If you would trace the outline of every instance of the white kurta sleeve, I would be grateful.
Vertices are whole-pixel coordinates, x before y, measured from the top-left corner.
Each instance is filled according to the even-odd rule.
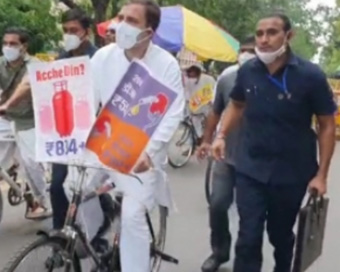
[[[102,66],[101,68],[102,61],[101,52],[99,51],[91,58],[91,68],[93,80],[94,103],[95,107],[95,111],[98,112],[100,108],[101,102],[101,98],[100,89],[101,80],[100,71],[102,71]]]
[[[178,63],[175,61],[170,63],[164,77],[164,83],[170,87],[177,92],[177,97],[163,119],[159,126],[156,130],[149,143],[146,149],[146,152],[150,157],[152,161],[155,156],[171,139],[183,117],[185,103],[184,92],[181,72]]]

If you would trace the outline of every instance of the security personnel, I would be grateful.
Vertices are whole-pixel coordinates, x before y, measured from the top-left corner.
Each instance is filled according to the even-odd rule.
[[[257,58],[248,62],[240,68],[235,87],[231,94],[231,101],[224,115],[221,128],[212,147],[213,156],[220,161],[224,156],[225,138],[233,127],[244,117],[244,136],[241,140],[239,152],[236,162],[236,198],[240,219],[240,229],[236,249],[236,258],[233,272],[260,272],[262,264],[262,242],[265,223],[270,241],[275,248],[274,255],[276,264],[273,272],[290,272],[294,243],[293,227],[302,201],[308,188],[317,190],[320,195],[326,194],[328,172],[335,145],[335,126],[334,113],[336,108],[326,77],[319,67],[294,55],[289,45],[292,35],[291,23],[287,16],[280,14],[274,14],[261,19],[258,23],[256,33],[256,50]],[[312,115],[316,115],[319,127],[318,138],[311,128]],[[318,165],[317,158],[317,138],[319,147],[320,159]]]
[[[229,261],[232,238],[229,228],[229,221],[228,212],[229,208],[233,202],[235,181],[235,156],[237,153],[241,132],[240,127],[236,127],[228,136],[226,140],[228,144],[226,152],[227,154],[226,159],[215,163],[213,169],[210,201],[209,210],[209,217],[211,232],[211,237],[210,241],[211,245],[212,253],[203,264],[201,268],[202,272],[216,272],[222,264]],[[213,137],[224,110],[229,101],[230,94],[235,84],[238,68],[251,59],[255,58],[255,36],[245,38],[241,43],[240,50],[238,57],[238,64],[235,65],[236,69],[233,67],[227,67],[228,71],[222,73],[217,83],[213,108],[208,115],[204,132],[203,141],[196,153],[199,159],[204,159],[210,151]]]

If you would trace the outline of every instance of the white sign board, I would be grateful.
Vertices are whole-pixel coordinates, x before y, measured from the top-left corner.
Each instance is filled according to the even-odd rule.
[[[95,111],[92,76],[89,57],[80,57],[48,62],[37,62],[33,63],[28,66],[29,77],[32,89],[36,134],[36,160],[40,162],[65,162],[76,159],[80,156],[85,146],[86,139],[95,120]]]

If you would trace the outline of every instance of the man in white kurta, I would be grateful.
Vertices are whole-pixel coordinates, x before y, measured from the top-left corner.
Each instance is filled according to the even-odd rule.
[[[122,272],[150,272],[150,234],[144,213],[158,204],[167,206],[171,205],[164,168],[167,162],[167,145],[181,120],[182,120],[185,102],[180,69],[176,60],[172,55],[151,42],[152,37],[158,26],[160,17],[160,9],[155,2],[148,0],[132,0],[124,6],[118,16],[121,22],[117,26],[117,44],[109,45],[99,50],[91,60],[94,77],[95,94],[102,106],[108,102],[128,68],[132,59],[139,59],[148,67],[153,75],[164,84],[168,86],[177,93],[177,97],[153,135],[145,151],[135,169],[143,183],[141,184],[131,177],[111,173],[110,180],[114,182],[118,189],[123,191],[124,195],[122,210],[122,227],[120,248]],[[150,8],[153,13],[151,22],[150,17]]]

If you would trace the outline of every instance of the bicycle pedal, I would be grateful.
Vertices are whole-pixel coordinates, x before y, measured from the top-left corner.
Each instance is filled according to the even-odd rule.
[[[179,260],[171,256],[157,250],[154,250],[154,253],[159,256],[160,256],[162,260],[166,262],[171,263],[178,265],[179,264]]]

